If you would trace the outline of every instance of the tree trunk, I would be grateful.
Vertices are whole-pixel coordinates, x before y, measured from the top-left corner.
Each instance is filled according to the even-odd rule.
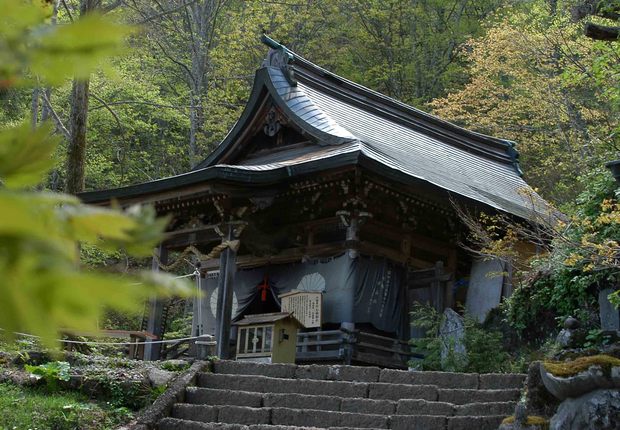
[[[41,119],[40,117],[41,122],[45,122],[47,120],[51,117],[51,113],[48,105],[43,101],[41,108]],[[53,10],[52,15],[50,21],[52,26],[57,25],[57,19],[60,0],[55,0],[53,4]],[[51,87],[46,87],[48,88],[43,89],[44,96],[51,104]]]
[[[89,93],[89,80],[74,80],[72,91],[70,122],[70,139],[68,149],[66,168],[67,179],[66,180],[65,191],[70,194],[76,194],[84,190],[85,180],[85,165],[87,120]]]
[[[209,51],[217,7],[214,0],[204,0],[187,7],[190,19],[187,23],[191,37],[191,73],[189,85],[190,93],[190,139],[188,151],[190,164],[192,168],[200,161],[198,157],[199,149],[198,140],[201,134],[204,138],[205,105],[208,88],[208,73]]]
[[[70,194],[76,194],[84,190],[85,180],[85,169],[86,139],[89,93],[89,79],[79,80],[75,79],[73,83],[71,99],[71,108],[69,128],[70,136],[67,154],[65,191]],[[83,16],[94,10],[97,6],[98,0],[81,0],[80,9],[80,16]]]
[[[42,103],[41,112],[41,122],[43,122],[49,119],[50,119],[51,115],[50,109],[46,103]],[[46,99],[51,102],[51,87],[50,89],[49,87],[44,89],[44,94]]]
[[[37,127],[38,122],[39,108],[39,103],[40,99],[39,92],[39,87],[35,87],[32,92],[31,111],[31,125],[33,129]]]

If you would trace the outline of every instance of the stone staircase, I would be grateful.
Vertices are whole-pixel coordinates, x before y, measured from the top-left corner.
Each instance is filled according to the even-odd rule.
[[[216,361],[213,366],[214,373],[198,373],[195,385],[186,388],[184,402],[174,404],[171,417],[160,419],[158,430],[184,429],[189,430],[289,430],[317,429],[346,430],[360,429],[429,430],[496,430],[503,418],[513,413],[525,376],[520,374],[470,374],[439,372],[412,372],[366,367],[318,365],[301,366],[284,364],[260,364],[230,361]]]

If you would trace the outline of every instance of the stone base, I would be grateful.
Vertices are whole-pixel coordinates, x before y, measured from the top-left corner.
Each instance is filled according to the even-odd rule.
[[[620,422],[620,390],[608,390],[603,389],[593,391],[580,397],[567,399],[561,403],[556,414],[552,417],[550,425],[550,430],[616,430]]]

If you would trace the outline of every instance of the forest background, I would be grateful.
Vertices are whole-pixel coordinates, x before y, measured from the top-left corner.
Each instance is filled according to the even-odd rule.
[[[34,124],[50,118],[64,141],[58,148],[55,165],[44,186],[51,190],[72,192],[121,186],[187,172],[215,147],[240,115],[249,94],[254,74],[268,50],[259,40],[263,32],[313,62],[351,80],[473,130],[516,141],[526,179],[543,196],[569,212],[572,200],[584,189],[579,177],[618,157],[620,139],[618,134],[620,101],[620,44],[592,40],[583,35],[583,23],[573,18],[575,3],[550,0],[467,0],[359,1],[317,0],[247,1],[223,0],[54,0],[55,15],[49,25],[62,25],[94,11],[134,27],[128,50],[107,63],[104,69],[78,81],[68,81],[55,89],[11,87],[0,92],[0,127],[10,127],[29,118]],[[84,157],[85,173],[74,172],[81,162]]]

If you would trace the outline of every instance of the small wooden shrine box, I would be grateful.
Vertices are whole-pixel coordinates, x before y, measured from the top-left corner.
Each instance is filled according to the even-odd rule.
[[[280,312],[274,313],[248,315],[233,324],[238,326],[236,356],[237,360],[257,361],[271,363],[295,363],[296,353],[297,333],[300,323],[293,317],[291,312]]]

